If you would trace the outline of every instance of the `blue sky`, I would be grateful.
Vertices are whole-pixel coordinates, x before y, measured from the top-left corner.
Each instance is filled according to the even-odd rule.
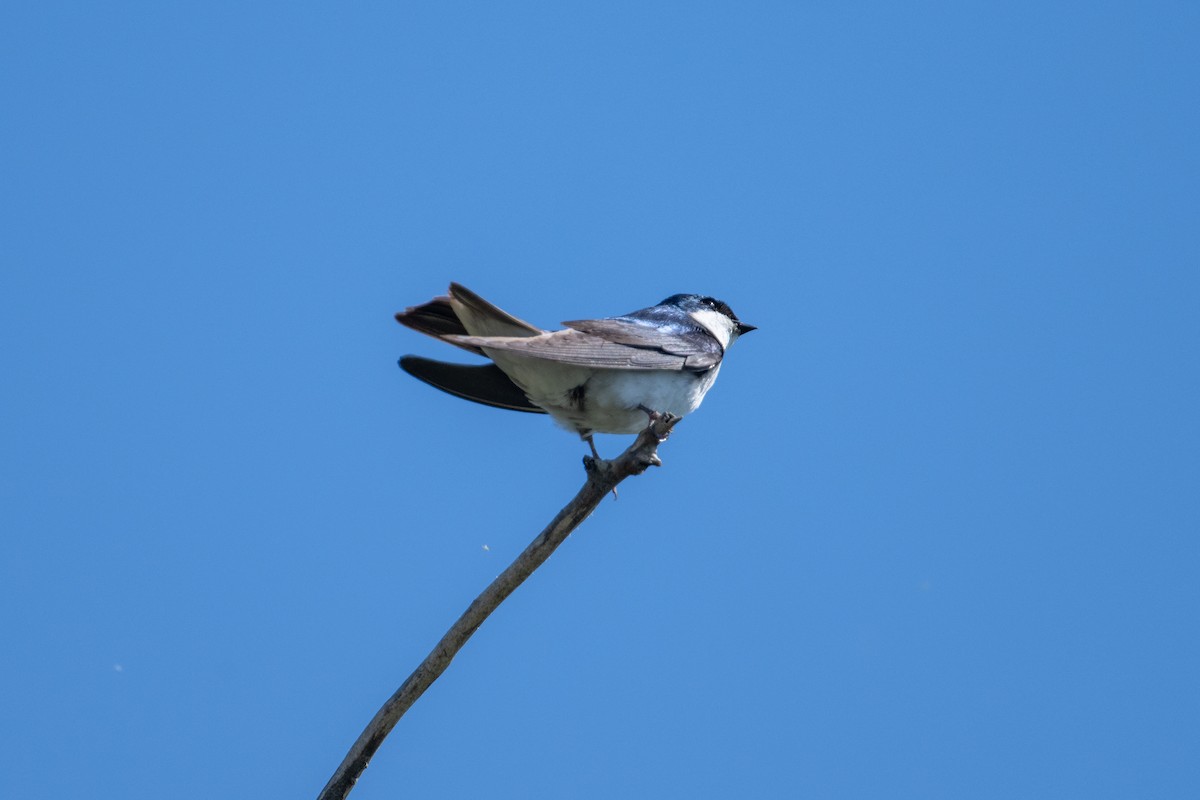
[[[0,203],[4,241],[0,279],[0,623],[8,643],[0,667],[0,762],[12,797],[314,797],[368,719],[481,588],[536,534],[581,482],[583,445],[544,419],[468,405],[409,380],[394,364],[400,354],[458,356],[396,325],[390,315],[459,281],[536,324],[626,312],[686,290],[719,296],[759,329],[733,347],[716,388],[663,449],[664,468],[628,483],[486,625],[387,740],[353,797],[1188,798],[1200,790],[1199,322],[1200,296],[1200,11],[1191,3],[869,3],[802,4],[23,4],[0,11]],[[605,453],[628,439],[599,436]]]

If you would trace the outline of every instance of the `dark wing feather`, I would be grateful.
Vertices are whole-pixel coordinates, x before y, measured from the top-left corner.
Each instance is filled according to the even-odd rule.
[[[411,375],[435,387],[453,395],[489,406],[534,413],[546,413],[543,409],[531,403],[520,389],[495,364],[477,365],[463,365],[444,362],[413,356],[403,356],[399,362],[401,368]]]

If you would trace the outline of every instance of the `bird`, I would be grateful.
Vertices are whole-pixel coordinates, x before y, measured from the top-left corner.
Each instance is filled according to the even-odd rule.
[[[450,283],[448,294],[397,313],[394,318],[402,325],[490,360],[486,365],[458,364],[405,354],[399,361],[400,367],[411,376],[455,396],[494,407],[548,415],[562,427],[579,435],[599,460],[593,433],[622,434],[635,433],[662,416],[682,417],[696,410],[716,379],[728,346],[755,327],[741,321],[726,303],[709,296],[677,293],[652,306],[615,317],[562,322],[563,330],[545,331],[504,311],[458,283]]]

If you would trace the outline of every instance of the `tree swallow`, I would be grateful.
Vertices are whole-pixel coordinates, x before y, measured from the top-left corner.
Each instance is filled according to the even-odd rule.
[[[716,379],[725,351],[739,336],[756,328],[740,321],[727,304],[708,296],[676,294],[651,307],[611,318],[563,322],[567,329],[548,332],[510,315],[457,283],[451,283],[448,294],[394,315],[400,324],[490,359],[490,364],[474,366],[437,361],[409,355],[400,358],[400,366],[409,374],[448,393],[483,404],[520,411],[549,414],[559,425],[580,435],[598,459],[592,433],[636,433],[662,413],[681,417],[695,410]]]

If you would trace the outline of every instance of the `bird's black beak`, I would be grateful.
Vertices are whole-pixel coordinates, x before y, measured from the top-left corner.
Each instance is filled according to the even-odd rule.
[[[737,332],[739,336],[743,334],[757,329],[757,326],[750,325],[739,321],[737,324]]]

